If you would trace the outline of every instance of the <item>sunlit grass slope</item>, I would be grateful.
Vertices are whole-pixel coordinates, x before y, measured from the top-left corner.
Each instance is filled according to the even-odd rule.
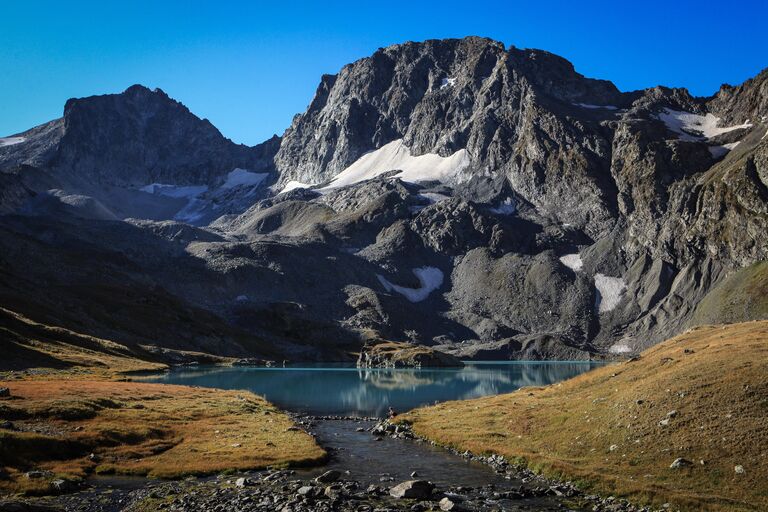
[[[478,453],[495,453],[522,461],[546,474],[576,480],[587,488],[657,504],[669,503],[687,510],[768,510],[768,321],[699,327],[647,350],[635,360],[605,366],[562,383],[546,387],[524,388],[514,393],[466,401],[450,402],[413,411],[402,418],[413,423],[416,433],[446,445]],[[679,457],[692,463],[678,470],[669,467]]]

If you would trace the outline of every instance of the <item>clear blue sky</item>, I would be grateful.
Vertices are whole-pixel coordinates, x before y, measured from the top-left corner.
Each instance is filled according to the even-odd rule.
[[[712,95],[721,83],[739,83],[768,66],[768,0],[716,1],[527,1],[445,0],[434,2],[388,0],[372,2],[213,1],[3,1],[0,7],[0,136],[13,134],[61,115],[66,98],[122,91],[134,82],[161,88],[202,117],[207,117],[228,137],[239,143],[256,144],[275,133],[281,134],[296,113],[302,112],[310,101],[322,73],[334,73],[346,63],[368,55],[380,47],[408,40],[483,35],[523,48],[541,48],[571,59],[579,73],[612,80],[622,91],[657,85],[686,86],[696,95]]]

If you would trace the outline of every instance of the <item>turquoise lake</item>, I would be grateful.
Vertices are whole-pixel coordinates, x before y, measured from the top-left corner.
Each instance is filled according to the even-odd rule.
[[[400,412],[420,406],[449,400],[466,399],[511,392],[522,387],[550,384],[573,377],[601,365],[595,362],[469,362],[464,368],[448,369],[362,369],[339,364],[306,365],[271,368],[249,367],[199,367],[176,369],[160,374],[148,376],[146,381],[228,389],[244,389],[263,396],[282,409],[311,415],[384,416],[390,406]]]

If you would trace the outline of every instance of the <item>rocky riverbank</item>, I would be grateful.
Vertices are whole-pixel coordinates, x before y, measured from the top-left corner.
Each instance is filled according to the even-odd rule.
[[[563,503],[581,507],[585,510],[620,512],[652,512],[654,508],[637,506],[624,499],[618,499],[613,496],[602,496],[585,493],[572,481],[562,481],[546,478],[532,471],[525,466],[513,463],[499,455],[481,456],[468,451],[461,451],[448,447],[444,447],[447,451],[462,458],[488,465],[498,473],[509,479],[519,480],[522,484],[516,492],[519,498],[547,496],[555,496],[563,499]],[[376,424],[371,430],[372,434],[376,436],[387,436],[419,443],[427,443],[437,446],[435,442],[418,436],[414,433],[410,424],[405,422],[393,423],[387,419]],[[670,510],[667,506],[660,510]],[[460,510],[449,508],[445,510]]]
[[[0,504],[0,511],[48,510],[102,512],[143,512],[152,510],[187,511],[205,511],[231,510],[301,512],[329,511],[360,512],[451,510],[493,511],[498,510],[563,510],[555,501],[548,505],[532,499],[534,495],[526,491],[498,491],[491,485],[479,488],[458,486],[440,489],[428,482],[416,479],[391,485],[364,485],[337,471],[329,471],[313,479],[300,479],[293,470],[274,470],[233,476],[221,476],[211,479],[190,479],[173,482],[153,482],[137,489],[94,488],[80,493],[35,500],[31,502],[7,502]]]
[[[318,439],[331,454],[331,459],[348,465],[348,469],[330,464],[324,469],[315,471],[276,469],[171,481],[123,478],[90,480],[91,486],[76,493],[19,501],[0,502],[0,512],[44,510],[54,511],[106,512],[191,511],[276,511],[289,512],[334,511],[350,512],[421,511],[545,511],[576,510],[646,512],[651,509],[634,507],[625,501],[582,494],[571,482],[553,482],[509,462],[501,457],[481,457],[466,453],[453,453],[466,459],[487,464],[494,470],[482,485],[465,485],[460,480],[451,484],[433,482],[411,469],[414,461],[422,458],[429,442],[417,438],[408,425],[365,419],[341,417],[297,417],[294,422],[312,436],[320,432]],[[333,434],[344,435],[339,425],[355,424],[354,433],[380,442],[370,443],[376,446],[406,443],[405,452],[418,454],[414,460],[403,456],[398,462],[402,467],[398,475],[377,467],[360,468],[360,464],[378,465],[374,459],[361,460],[356,467],[322,441],[329,425],[335,429]],[[405,471],[409,478],[402,478]]]

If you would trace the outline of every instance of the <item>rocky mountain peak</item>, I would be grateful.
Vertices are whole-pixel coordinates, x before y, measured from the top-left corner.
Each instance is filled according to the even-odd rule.
[[[101,183],[111,185],[143,186],[152,183],[169,183],[181,185],[207,184],[237,167],[253,170],[263,170],[271,167],[269,159],[260,149],[238,145],[225,138],[208,120],[198,118],[179,102],[172,99],[160,89],[151,90],[141,85],[133,85],[120,94],[112,94],[68,100],[64,112],[64,134],[60,141],[54,164],[57,169],[78,179],[94,179]]]
[[[724,121],[734,123],[749,120],[753,122],[768,122],[768,67],[756,76],[737,86],[724,84],[708,103],[708,108],[722,117]]]
[[[568,60],[540,50],[507,49],[501,42],[479,37],[468,37],[463,39],[429,40],[417,43],[409,42],[380,49],[371,56],[345,66],[334,78],[324,77],[307,111],[296,117],[284,137],[275,161],[283,182],[295,181],[311,184],[321,183],[331,178],[366,153],[400,138],[414,155],[433,153],[446,156],[465,148],[474,161],[481,165],[495,158],[496,149],[491,146],[502,139],[515,139],[514,132],[519,131],[521,108],[553,101],[570,105],[576,103],[619,106],[627,106],[637,95],[623,94],[609,81],[588,79],[576,72]]]

